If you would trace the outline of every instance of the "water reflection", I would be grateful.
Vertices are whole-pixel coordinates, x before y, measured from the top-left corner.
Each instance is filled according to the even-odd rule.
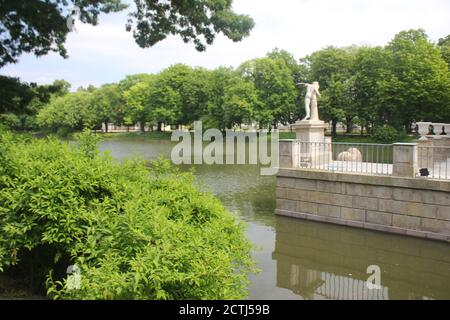
[[[446,244],[352,228],[291,219],[278,216],[276,220],[276,236],[273,257],[277,265],[277,286],[288,289],[305,299],[450,299],[450,247]],[[378,265],[381,269],[381,288],[377,290],[369,290],[365,283],[369,276],[366,272],[368,265]]]

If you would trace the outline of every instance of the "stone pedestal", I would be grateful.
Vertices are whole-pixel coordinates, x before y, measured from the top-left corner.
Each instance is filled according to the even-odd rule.
[[[325,142],[325,130],[328,126],[325,122],[321,121],[301,120],[303,121],[298,121],[294,124],[290,126],[296,131],[297,140],[300,140],[300,142],[321,142],[321,143]]]
[[[311,120],[301,120],[290,126],[296,131],[296,133],[299,149],[298,155],[299,159],[297,163],[299,167],[320,169],[325,167],[330,162],[332,153],[332,147],[328,140],[325,139],[325,130],[328,126],[325,122],[318,120],[315,121]]]

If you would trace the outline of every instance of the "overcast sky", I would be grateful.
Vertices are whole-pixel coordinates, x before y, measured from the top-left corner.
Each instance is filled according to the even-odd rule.
[[[450,0],[234,0],[234,9],[239,13],[250,14],[257,24],[249,37],[238,43],[234,43],[222,36],[217,37],[215,43],[204,52],[198,53],[192,44],[186,44],[177,36],[171,37],[149,49],[141,49],[135,43],[131,33],[125,32],[126,12],[101,17],[99,26],[76,24],[77,31],[69,34],[66,45],[69,55],[67,60],[54,53],[40,58],[29,55],[22,55],[19,63],[1,68],[0,74],[21,77],[25,82],[50,83],[57,79],[65,79],[73,83],[73,89],[91,84],[98,86],[105,83],[117,82],[129,74],[140,73],[154,73],[176,63],[213,68],[223,65],[228,66],[236,66],[248,59],[264,56],[269,51],[276,47],[287,50],[299,58],[329,45],[337,46],[362,45],[384,45],[391,40],[396,33],[413,28],[423,28],[434,42],[450,33]]]

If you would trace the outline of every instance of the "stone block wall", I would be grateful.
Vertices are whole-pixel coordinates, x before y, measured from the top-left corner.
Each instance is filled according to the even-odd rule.
[[[276,193],[277,201],[277,214],[286,216],[345,225],[362,228],[431,239],[450,242],[450,181],[442,181],[426,180],[398,177],[387,177],[328,172],[296,169],[282,169],[278,172]]]

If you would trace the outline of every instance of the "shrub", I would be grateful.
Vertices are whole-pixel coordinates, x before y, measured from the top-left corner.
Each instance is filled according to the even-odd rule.
[[[108,155],[92,153],[92,141],[78,143],[79,147],[53,139],[37,139],[16,137],[4,132],[0,137],[0,222],[0,269],[21,274],[30,281],[34,280],[46,288],[49,297],[67,299],[235,299],[247,297],[247,274],[255,269],[250,254],[251,244],[244,237],[243,225],[222,206],[218,199],[195,188],[192,174],[180,172],[161,159],[150,168],[142,161],[132,159],[122,164],[114,161]],[[67,277],[66,270],[69,265],[76,265],[81,273],[81,286],[76,290],[69,285],[72,276]]]
[[[394,128],[390,126],[387,125],[382,127],[376,128],[372,136],[372,139],[380,143],[390,144],[394,142],[399,138],[399,134],[398,131]]]
[[[9,129],[19,129],[21,125],[21,122],[20,118],[16,115],[12,113],[6,113],[4,114],[0,114],[0,125],[1,125]]]

